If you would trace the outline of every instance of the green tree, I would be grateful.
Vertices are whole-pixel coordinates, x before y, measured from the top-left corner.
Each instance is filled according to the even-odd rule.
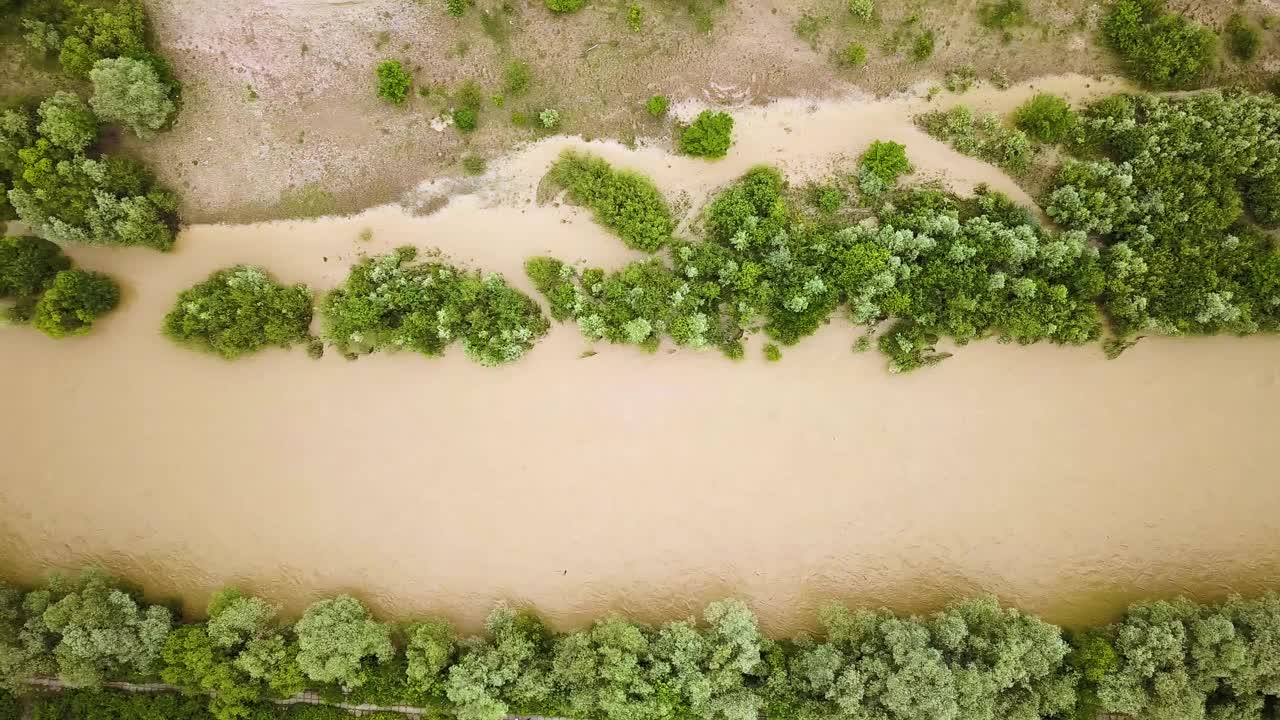
[[[52,650],[59,678],[72,687],[98,687],[108,679],[136,674],[145,676],[158,671],[161,651],[171,628],[172,619],[169,610],[161,606],[140,606],[133,596],[115,587],[104,575],[88,574],[74,582],[58,583],[49,591],[30,600],[28,612],[39,608],[43,628],[55,638]]]
[[[703,110],[693,122],[681,131],[679,141],[680,151],[685,154],[702,157],[715,158],[724,157],[732,143],[733,118],[726,113]]]
[[[170,633],[163,646],[162,655],[165,664],[160,676],[164,681],[191,692],[209,695],[209,711],[216,720],[235,720],[248,717],[254,705],[265,696],[262,684],[251,679],[233,663],[231,657],[212,642],[205,626],[187,625],[176,629]]]
[[[38,126],[38,133],[56,146],[74,153],[80,153],[96,142],[98,131],[98,123],[97,118],[87,104],[76,94],[60,91],[40,104],[38,111],[40,122]]]
[[[550,633],[534,615],[518,612],[506,606],[498,606],[486,619],[485,627],[489,638],[473,638],[464,642],[461,657],[450,669],[445,691],[449,701],[456,705],[459,720],[499,720],[514,708],[525,712],[541,708],[551,697],[553,690],[549,663]]]
[[[8,313],[10,320],[25,321],[29,319],[39,296],[50,286],[58,272],[71,268],[71,262],[57,245],[46,240],[30,237],[2,237],[0,241],[0,299],[11,299],[15,303]]]
[[[241,265],[217,271],[206,280],[180,293],[173,307],[163,320],[164,333],[175,341],[231,359],[272,346],[285,348],[308,339],[313,309],[312,292],[304,285],[284,286],[274,281],[263,268]]]
[[[117,307],[120,297],[118,285],[109,276],[100,273],[80,270],[63,270],[57,274],[47,291],[41,296],[34,309],[33,326],[53,338],[84,334],[90,331],[96,319]]]
[[[99,117],[108,122],[118,122],[133,130],[140,137],[146,137],[165,127],[177,108],[170,96],[170,87],[164,83],[151,63],[130,58],[105,58],[96,62],[89,74],[94,89],[90,104]]]
[[[330,599],[318,601],[310,606],[295,626],[299,649],[297,659],[298,665],[306,676],[316,682],[335,683],[348,690],[358,687],[367,680],[367,661],[389,662],[394,654],[389,627],[372,619],[367,609],[357,599],[345,595]]]
[[[446,621],[417,623],[409,628],[406,635],[407,678],[411,686],[422,693],[439,697],[444,695],[448,668],[454,660],[456,649],[456,636],[453,629]]]

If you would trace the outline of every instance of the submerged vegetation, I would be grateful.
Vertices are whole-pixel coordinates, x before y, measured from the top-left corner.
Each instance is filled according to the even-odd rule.
[[[492,366],[520,359],[546,332],[549,325],[535,302],[496,275],[484,275],[435,261],[412,264],[418,252],[409,246],[389,254],[365,259],[353,267],[346,282],[328,294],[322,302],[325,337],[345,355],[352,358],[381,350],[411,350],[431,357],[440,356],[450,344],[460,339],[467,356],[483,365]]]
[[[586,337],[656,349],[665,334],[680,346],[716,346],[732,357],[742,356],[741,337],[760,327],[771,340],[790,346],[816,331],[840,305],[848,305],[852,321],[871,327],[892,321],[879,343],[894,370],[909,370],[941,359],[932,346],[944,334],[961,343],[991,335],[1026,343],[1042,340],[1077,344],[1098,338],[1102,325],[1095,304],[1103,282],[1096,249],[1088,245],[1082,232],[1055,235],[1036,226],[1029,215],[999,194],[985,191],[967,201],[930,188],[895,192],[880,206],[878,223],[810,220],[791,208],[785,183],[775,170],[760,167],[718,194],[703,216],[704,242],[672,242],[670,266],[658,259],[636,262],[610,274],[597,268],[578,271],[554,258],[533,258],[525,267],[557,320],[575,320]],[[901,145],[879,142],[863,156],[861,175],[875,196],[886,191],[909,166]]]
[[[646,177],[634,172],[615,170],[604,159],[573,151],[565,151],[552,167],[548,178],[558,186],[564,188],[570,201],[591,209],[597,222],[615,232],[629,248],[653,253],[669,242],[675,225],[669,206],[654,184]]]
[[[0,237],[0,318],[5,322],[19,324],[31,323],[33,327],[54,338],[85,334],[90,331],[96,319],[116,308],[119,302],[119,288],[111,278],[100,273],[74,269],[71,262],[57,245],[46,240],[29,237]]]
[[[286,347],[307,340],[312,316],[312,293],[305,285],[283,286],[273,281],[264,269],[251,266],[238,266],[216,271],[208,279],[181,293],[172,309],[165,317],[163,327],[165,334],[176,341],[200,349],[216,353],[228,359],[255,352],[269,346]]]
[[[989,720],[1093,717],[1098,712],[1123,713],[1140,720],[1226,717],[1259,720],[1276,700],[1275,669],[1280,659],[1280,596],[1202,605],[1184,599],[1134,604],[1117,623],[1071,632],[983,597],[961,601],[927,616],[906,616],[829,604],[819,614],[821,633],[788,640],[765,637],[749,607],[733,599],[712,602],[700,616],[651,626],[613,615],[575,632],[555,632],[530,611],[498,605],[477,637],[459,637],[447,622],[433,620],[397,626],[378,621],[357,599],[345,595],[315,602],[293,626],[279,620],[277,606],[230,589],[215,594],[204,622],[182,623],[165,606],[151,605],[102,576],[92,574],[25,592],[0,583],[0,686],[26,695],[26,679],[55,676],[76,690],[27,698],[34,719],[207,720],[345,718],[337,708],[271,705],[308,688],[328,701],[423,707],[436,717],[493,720],[512,715],[621,720],[756,720],[763,718],[885,718],[889,720]],[[98,689],[114,679],[164,680],[187,693],[118,694]],[[0,689],[0,712],[17,713],[17,705]]]
[[[691,124],[681,130],[679,137],[679,149],[683,154],[701,157],[714,158],[724,157],[732,143],[733,118],[726,113],[708,110],[703,110]]]

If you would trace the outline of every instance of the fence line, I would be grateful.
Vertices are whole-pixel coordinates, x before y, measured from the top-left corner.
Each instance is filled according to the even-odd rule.
[[[392,712],[418,718],[433,712],[429,709],[406,705],[395,705],[385,706],[370,704],[337,703],[326,701],[318,693],[307,691],[288,698],[269,700],[272,704],[284,706],[298,704],[323,705],[343,709],[356,716],[381,712]],[[136,683],[113,681],[103,683],[103,687],[138,693],[183,692],[183,688],[165,683]],[[32,678],[25,680],[26,684],[59,691],[71,688],[66,683],[55,678]],[[562,720],[557,718],[545,718],[537,716],[507,716],[506,720]]]

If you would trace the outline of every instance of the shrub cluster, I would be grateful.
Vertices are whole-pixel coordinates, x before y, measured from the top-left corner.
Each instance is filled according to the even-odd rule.
[[[565,189],[571,202],[591,209],[597,222],[615,232],[628,247],[647,252],[654,252],[670,241],[675,225],[669,206],[654,184],[646,177],[635,172],[615,170],[605,161],[597,157],[568,150],[564,152],[551,169],[549,177],[554,184]]]
[[[625,720],[756,720],[760,718],[928,720],[1091,719],[1097,711],[1123,713],[1140,720],[1226,718],[1261,720],[1280,696],[1275,680],[1280,660],[1280,596],[1202,605],[1185,600],[1136,603],[1116,624],[1072,633],[984,597],[958,602],[928,616],[905,616],[829,604],[820,613],[821,633],[783,641],[764,637],[750,608],[736,599],[713,602],[699,618],[650,626],[612,615],[576,632],[556,633],[531,612],[501,605],[488,617],[483,635],[460,638],[446,622],[429,620],[396,627],[378,621],[350,595],[318,601],[292,626],[279,622],[274,605],[231,589],[214,595],[204,622],[174,625],[168,609],[146,604],[97,575],[26,592],[0,584],[0,684],[15,689],[25,678],[54,675],[85,691],[39,696],[30,704],[34,720],[333,719],[344,717],[337,708],[272,706],[264,702],[312,688],[331,702],[424,706],[436,717],[494,720],[510,715]],[[190,695],[94,692],[106,679],[161,679],[186,689]],[[0,694],[0,713],[18,709]]]
[[[1044,199],[1047,213],[1060,225],[1098,237],[1105,247],[1103,261],[1106,275],[1105,306],[1120,339],[1144,332],[1171,334],[1248,333],[1280,329],[1280,256],[1272,239],[1255,227],[1280,225],[1280,102],[1268,95],[1205,93],[1183,98],[1116,96],[1096,102],[1081,114],[1082,144],[1101,159],[1065,163]]]
[[[114,309],[119,304],[119,288],[111,278],[103,274],[71,268],[71,262],[53,242],[31,237],[0,237],[0,300],[8,306],[2,315],[8,322],[23,323],[31,322],[33,326],[51,337],[58,338],[88,333],[97,318]]]
[[[679,147],[681,152],[687,155],[712,158],[724,157],[732,143],[733,118],[726,113],[704,110],[695,118],[694,122],[682,129],[679,139]]]
[[[390,254],[365,259],[353,267],[345,284],[330,292],[321,303],[326,338],[349,358],[381,350],[412,350],[428,356],[440,356],[451,343],[460,338],[467,356],[484,365],[491,366],[519,359],[548,331],[548,324],[534,300],[507,284],[500,276],[465,271],[439,261],[411,264],[418,252],[413,247],[403,247]]]
[[[0,112],[0,190],[6,190],[7,205],[0,205],[0,217],[18,217],[47,237],[59,242],[110,245],[138,245],[164,250],[173,244],[176,220],[177,197],[157,186],[145,168],[126,158],[99,155],[93,150],[98,128],[94,114],[77,96],[61,92],[37,106],[21,106]]]
[[[610,274],[598,268],[579,271],[553,258],[532,258],[525,268],[557,320],[575,320],[586,337],[656,349],[664,335],[683,347],[717,346],[734,358],[742,354],[741,337],[761,324],[769,338],[788,346],[815,332],[838,306],[849,305],[853,321],[873,327],[887,320],[895,321],[879,343],[894,370],[909,370],[941,359],[932,349],[939,336],[948,335],[961,343],[992,335],[1020,342],[1082,343],[1097,338],[1102,324],[1095,305],[1103,282],[1096,249],[1088,245],[1083,232],[1055,235],[1035,226],[1028,213],[997,193],[984,191],[966,201],[933,189],[894,194],[880,209],[878,223],[847,224],[830,212],[815,221],[791,209],[784,180],[775,170],[760,167],[720,193],[705,210],[703,242],[671,242],[671,266],[659,259],[636,262]],[[900,145],[879,142],[863,161],[868,174],[887,187],[908,165]]]
[[[242,265],[216,271],[206,280],[182,292],[164,320],[163,328],[166,335],[176,341],[229,359],[252,353],[269,346],[287,347],[308,340],[312,314],[312,293],[305,285],[283,286],[272,280],[263,268]]]
[[[1120,55],[1129,74],[1143,83],[1160,89],[1174,89],[1194,86],[1211,68],[1216,51],[1217,38],[1213,32],[1180,14],[1167,11],[1164,0],[1115,0],[1102,23],[1103,34],[1110,47]]]
[[[1013,174],[1020,174],[1028,170],[1036,149],[1022,130],[1005,126],[999,117],[991,113],[977,115],[970,107],[956,106],[949,110],[926,113],[918,117],[917,121],[924,130],[932,136],[948,143],[959,152],[976,157],[1001,167]]]

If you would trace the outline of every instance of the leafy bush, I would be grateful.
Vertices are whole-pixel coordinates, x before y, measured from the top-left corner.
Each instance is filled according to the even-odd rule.
[[[949,110],[927,113],[918,117],[917,121],[925,131],[934,137],[945,141],[958,151],[997,165],[1014,174],[1020,174],[1027,171],[1036,150],[1023,130],[1007,128],[996,115],[989,113],[978,116],[967,106],[957,106]]]
[[[1039,93],[1024,103],[1014,112],[1013,122],[1016,127],[1038,141],[1049,144],[1057,144],[1070,139],[1077,123],[1077,117],[1067,102],[1058,96],[1047,93]]]
[[[231,359],[272,346],[285,348],[308,339],[312,314],[312,292],[304,285],[284,286],[274,282],[263,268],[241,265],[215,272],[206,280],[180,293],[172,309],[165,317],[163,326],[165,334],[175,341]]]
[[[841,65],[848,67],[859,67],[865,64],[868,56],[867,50],[865,46],[857,42],[853,42],[844,47],[838,55],[838,60]]]
[[[129,58],[109,58],[97,61],[89,74],[94,90],[90,102],[95,113],[106,122],[118,122],[133,130],[140,137],[146,137],[166,126],[177,107],[170,97],[170,89],[150,63]]]
[[[693,123],[683,129],[679,141],[680,151],[687,155],[714,158],[724,157],[732,143],[733,118],[726,113],[704,110],[697,117]]]
[[[669,100],[666,96],[660,95],[654,95],[646,101],[645,109],[653,118],[660,118],[666,115],[669,107]]]
[[[946,72],[944,85],[949,92],[958,93],[963,93],[971,89],[977,80],[977,74],[975,69],[971,66],[965,65]]]
[[[781,360],[782,356],[781,349],[775,344],[769,343],[763,346],[763,354],[766,361],[771,362],[776,362]]]
[[[551,169],[549,177],[555,184],[565,189],[571,202],[592,209],[595,221],[617,233],[628,247],[647,252],[654,252],[670,241],[675,225],[667,202],[649,179],[634,172],[615,170],[601,158],[568,150],[563,153]]]
[[[912,59],[918,62],[923,62],[932,56],[935,48],[935,32],[931,29],[927,29],[915,38],[913,43],[911,53]]]
[[[644,8],[640,5],[633,3],[627,6],[627,23],[629,28],[634,32],[638,32],[643,28],[644,14]]]
[[[35,328],[54,338],[85,334],[90,331],[95,319],[115,309],[119,302],[119,287],[109,276],[99,273],[72,269],[59,272],[54,278],[52,283],[36,303],[32,323]]]
[[[412,86],[412,77],[399,60],[389,59],[377,64],[376,73],[378,82],[377,87],[377,93],[380,98],[393,104],[403,104],[408,97]]]
[[[555,108],[548,108],[543,110],[538,114],[539,124],[543,129],[552,130],[557,128],[560,123],[560,114]]]
[[[558,13],[569,13],[576,12],[584,6],[586,0],[544,0],[547,7],[551,10]]]
[[[514,60],[508,63],[504,70],[503,92],[512,96],[520,95],[526,92],[532,80],[532,74],[526,62]]]
[[[446,13],[453,17],[458,18],[462,17],[465,13],[467,6],[467,0],[445,0]]]
[[[465,174],[474,176],[484,174],[487,168],[487,162],[483,157],[475,154],[467,154],[462,159],[463,170]]]
[[[38,297],[51,286],[56,275],[71,267],[71,262],[57,245],[49,241],[31,237],[2,237],[0,241],[0,299],[14,301],[6,315],[9,320],[23,322],[29,320]]]
[[[452,111],[452,117],[454,124],[460,131],[465,133],[473,131],[478,127],[478,116],[476,110],[469,108],[457,108]]]
[[[1230,17],[1225,27],[1227,46],[1233,56],[1243,62],[1249,62],[1255,59],[1261,49],[1262,38],[1260,30],[1250,21],[1237,12]]]
[[[999,0],[982,5],[978,10],[979,20],[984,27],[1006,31],[1012,28],[1025,24],[1028,19],[1028,12],[1024,0]]]
[[[184,696],[173,693],[137,693],[106,691],[65,691],[57,694],[35,696],[31,702],[32,709],[31,720],[215,720],[206,710],[205,698]],[[256,717],[252,720],[269,720],[266,718]]]
[[[1120,55],[1129,74],[1145,84],[1158,88],[1182,88],[1194,86],[1211,67],[1216,47],[1216,37],[1213,32],[1179,14],[1167,12],[1163,0],[1115,0],[1102,24],[1103,34],[1111,48]]]
[[[874,0],[849,0],[848,7],[850,14],[855,18],[862,21],[867,21],[872,18],[874,11]]]
[[[859,188],[864,195],[874,197],[893,187],[900,176],[911,172],[912,168],[907,158],[904,145],[895,142],[881,141],[874,141],[859,159],[858,174]]]
[[[297,657],[298,664],[307,677],[314,681],[325,683],[337,683],[347,690],[361,686],[366,680],[366,660],[389,662],[395,653],[390,638],[390,627],[374,621],[361,603],[350,596],[343,595],[332,599],[318,601],[309,607],[295,626],[299,649]]]
[[[406,265],[418,255],[416,249],[407,246],[387,255],[364,259],[353,267],[346,283],[328,294],[322,304],[326,337],[341,351],[351,357],[380,350],[412,350],[428,356],[440,356],[453,341],[461,339],[466,355],[485,366],[493,366],[521,358],[546,332],[549,325],[532,299],[509,286],[500,276],[463,271],[441,262]]]

